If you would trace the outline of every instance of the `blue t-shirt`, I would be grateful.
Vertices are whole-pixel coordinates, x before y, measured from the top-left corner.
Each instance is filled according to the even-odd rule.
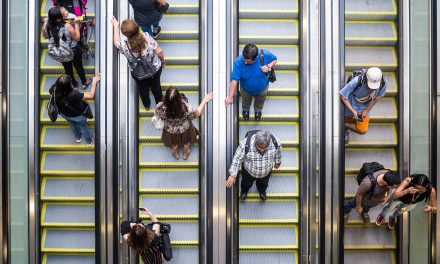
[[[386,80],[383,86],[376,90],[370,89],[366,83],[363,83],[359,89],[355,89],[358,83],[359,76],[354,78],[340,90],[340,95],[349,100],[350,103],[356,112],[360,113],[367,108],[374,99],[378,97],[383,97],[386,92]],[[345,111],[345,116],[351,117],[352,115],[351,111],[344,105]],[[369,112],[367,115],[369,116]]]
[[[231,76],[232,80],[240,81],[240,87],[249,93],[255,96],[259,95],[263,91],[265,90],[269,83],[268,74],[263,73],[260,67],[260,51],[257,58],[252,64],[246,64],[242,55],[239,56],[234,62],[233,70]],[[264,66],[277,59],[277,57],[269,51],[263,49],[264,59]]]

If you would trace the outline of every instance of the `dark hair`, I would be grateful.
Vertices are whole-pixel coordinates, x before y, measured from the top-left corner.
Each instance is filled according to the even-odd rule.
[[[69,93],[73,91],[72,83],[72,79],[70,75],[66,75],[64,74],[59,77],[56,81],[54,85],[49,89],[51,95],[55,89],[55,99],[58,106],[62,103],[60,102],[65,102],[66,99]]]
[[[65,22],[60,7],[56,6],[49,9],[48,14],[48,20],[46,26],[46,30],[49,38],[54,38],[54,42],[57,47],[59,44],[59,32],[60,28],[64,26]]]
[[[390,170],[391,171],[386,172],[383,178],[385,182],[386,182],[388,186],[399,185],[401,183],[401,179],[398,173]]]
[[[419,185],[425,188],[429,187],[430,183],[431,184],[430,180],[427,175],[421,174],[417,174],[419,173],[410,175],[411,179],[411,185]]]
[[[135,53],[141,54],[144,49],[146,48],[147,44],[147,43],[144,37],[144,34],[141,33],[139,25],[134,21],[129,19],[125,19],[122,23],[121,26],[121,30],[122,34],[126,36],[128,40],[131,50]]]
[[[256,45],[252,44],[247,44],[243,49],[242,54],[245,60],[255,60],[257,58],[258,54],[258,49]]]
[[[169,87],[167,90],[163,99],[163,103],[166,107],[166,114],[167,118],[169,118],[173,119],[182,118],[188,111],[187,107],[183,100],[182,99],[181,95],[178,90],[174,87]]]
[[[141,224],[135,224],[130,230],[129,235],[127,239],[128,245],[136,251],[136,253],[140,253],[150,248],[152,244],[153,237],[152,232],[150,232]]]

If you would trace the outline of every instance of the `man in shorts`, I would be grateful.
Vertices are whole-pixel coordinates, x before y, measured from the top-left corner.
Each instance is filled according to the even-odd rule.
[[[382,75],[382,71],[378,67],[373,67],[368,69],[365,73],[355,77],[340,90],[340,96],[344,105],[345,125],[346,129],[351,130],[359,134],[366,134],[368,131],[369,119],[370,121],[369,112],[386,93],[386,82]],[[345,143],[348,144],[349,138],[348,130],[346,130]]]

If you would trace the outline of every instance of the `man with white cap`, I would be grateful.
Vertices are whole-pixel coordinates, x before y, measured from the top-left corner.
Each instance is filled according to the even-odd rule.
[[[352,78],[340,91],[340,97],[345,106],[344,114],[345,116],[345,127],[359,134],[365,134],[368,132],[369,116],[370,111],[385,94],[386,90],[386,82],[380,69],[376,67],[372,67],[358,76]],[[346,145],[348,142],[348,131],[347,129],[346,138]]]

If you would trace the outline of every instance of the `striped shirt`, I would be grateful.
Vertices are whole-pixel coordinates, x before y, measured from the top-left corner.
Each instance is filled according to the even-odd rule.
[[[246,138],[241,142],[236,151],[230,169],[229,168],[230,175],[236,177],[239,169],[242,164],[247,171],[255,178],[262,178],[266,176],[271,172],[274,165],[277,164],[277,165],[281,164],[281,144],[278,144],[278,149],[275,146],[272,141],[263,156],[258,151],[255,144],[255,135],[253,135],[250,142],[249,152],[245,156],[245,150]],[[277,141],[279,143],[278,138]]]
[[[160,244],[161,242],[159,237],[155,234],[152,236],[154,237],[151,246],[147,249],[140,253],[140,256],[144,264],[161,264],[163,263],[163,259],[162,254],[160,250]],[[154,231],[149,231],[154,233]]]

